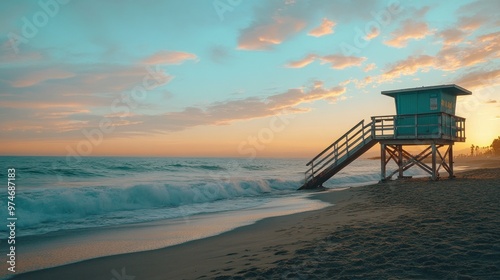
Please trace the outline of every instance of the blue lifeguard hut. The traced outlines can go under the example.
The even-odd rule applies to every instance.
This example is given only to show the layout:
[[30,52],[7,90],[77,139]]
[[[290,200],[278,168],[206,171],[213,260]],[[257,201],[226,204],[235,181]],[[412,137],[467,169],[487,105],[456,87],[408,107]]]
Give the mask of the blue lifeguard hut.
[[[364,119],[360,122],[306,164],[311,167],[306,171],[304,185],[299,189],[306,189],[317,188],[358,157],[378,143],[381,145],[381,182],[390,179],[397,173],[399,178],[406,178],[404,172],[413,166],[417,166],[428,172],[433,180],[438,180],[441,167],[452,177],[454,176],[453,165],[453,142],[465,142],[465,119],[455,115],[457,95],[471,95],[471,92],[455,84],[444,85],[383,91],[381,94],[395,98],[396,115],[380,116],[371,116],[371,122],[365,124]],[[403,148],[407,146],[426,146],[419,154],[414,155]],[[397,169],[388,175],[385,167],[392,159],[397,165]],[[424,160],[430,156],[432,161],[430,167]]]

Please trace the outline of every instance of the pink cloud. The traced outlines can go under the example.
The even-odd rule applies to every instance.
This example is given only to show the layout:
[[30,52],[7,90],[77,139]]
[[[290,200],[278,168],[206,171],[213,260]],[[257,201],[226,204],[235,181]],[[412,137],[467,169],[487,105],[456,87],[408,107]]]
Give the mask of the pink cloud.
[[478,15],[477,16],[465,17],[461,17],[458,22],[458,28],[462,30],[469,31],[473,31],[481,27],[481,25],[485,23],[486,21],[485,19]]
[[450,46],[446,45],[434,56],[426,55],[415,55],[399,61],[389,66],[387,70],[376,80],[379,82],[391,81],[401,76],[411,75],[421,71],[427,71],[431,69],[446,71],[455,71],[478,65],[485,62],[500,58],[500,32],[496,32],[483,35],[478,37],[474,40],[474,44],[467,42],[467,44]]
[[468,34],[462,30],[454,28],[450,28],[442,31],[436,34],[439,38],[443,39],[443,44],[448,45],[458,43],[464,40]]
[[18,109],[52,109],[50,110],[63,108],[68,109],[72,109],[81,108],[83,105],[79,103],[73,102],[42,102],[24,101],[20,102],[14,101],[0,101],[0,107],[6,107]]
[[[205,107],[188,107],[181,111],[177,112],[171,112],[160,115],[152,116],[137,115],[124,118],[131,123],[129,127],[123,127],[122,133],[130,133],[134,131],[138,133],[150,133],[152,130],[158,133],[170,131],[177,131],[203,125],[226,125],[238,121],[249,120],[283,114],[302,113],[311,109],[298,106],[320,100],[333,101],[337,101],[347,90],[343,87],[337,86],[329,88],[324,86],[323,82],[317,80],[307,87],[289,89],[281,93],[275,94],[263,99],[255,97],[213,103]],[[141,123],[137,126],[133,123]],[[113,134],[118,135],[119,131]]]
[[147,58],[143,60],[144,63],[149,65],[153,65],[160,64],[158,65],[167,64],[171,65],[174,64],[181,64],[186,61],[189,60],[196,60],[197,56],[194,54],[186,52],[174,51],[160,51]]
[[500,85],[500,69],[480,69],[475,71],[468,73],[455,80],[455,83],[472,90],[483,88],[492,87]]
[[363,70],[366,72],[368,72],[372,70],[376,69],[376,64],[374,63],[370,63],[372,64],[368,64]]
[[355,84],[356,88],[362,88],[366,87],[366,86],[374,81],[374,78],[371,76],[367,76],[360,80],[356,79],[355,79],[351,81]]
[[438,63],[436,64],[436,68],[447,71],[452,71],[486,62],[493,59],[500,58],[500,52],[498,51],[500,48],[500,32],[499,32],[482,35],[476,39],[474,44],[466,44],[463,46],[459,46],[455,45],[443,48],[436,56],[438,59]]
[[402,75],[411,75],[424,68],[429,68],[435,64],[435,58],[431,56],[427,55],[418,55],[416,56],[411,56],[404,60],[402,60],[390,66],[388,71],[387,71],[382,75],[382,79],[385,81],[394,79]]
[[336,23],[327,19],[328,18],[324,18],[322,21],[321,25],[311,30],[308,34],[308,35],[312,36],[319,37],[333,33],[333,28],[335,27]]
[[378,28],[373,28],[369,31],[370,32],[366,34],[364,38],[366,39],[364,40],[368,40],[368,41],[373,39],[379,36],[380,34],[380,29]]
[[347,56],[336,54],[332,54],[334,55],[329,55],[320,57],[321,63],[329,63],[331,68],[336,69],[342,69],[354,66],[360,66],[366,59],[365,57],[361,57]]
[[477,40],[481,42],[498,42],[500,37],[500,31],[492,33],[491,33],[479,36],[478,38],[477,36]]
[[331,101],[335,101],[337,97],[345,93],[346,89],[343,87],[338,86],[330,88],[325,88],[321,81],[315,81],[311,87],[306,89],[291,89],[286,92],[272,96],[268,98],[268,106],[274,110],[278,110],[289,109],[299,105],[303,103],[307,103],[322,99]]
[[[157,93],[156,89],[168,83],[173,77],[164,72],[160,67],[152,67],[104,65],[63,65],[55,71],[51,68],[45,70],[41,67],[28,67],[0,68],[0,77],[5,86],[2,99],[0,103],[0,108],[14,108],[21,111],[36,112],[40,111],[46,116],[53,118],[62,114],[61,110],[77,113],[75,110],[86,109],[92,112],[110,110],[115,99],[121,101],[115,106],[123,106],[124,102],[129,102],[135,108],[149,106]],[[141,95],[146,92],[145,100],[138,101],[133,97],[139,90]],[[61,78],[68,76],[72,78],[51,80],[57,77]],[[36,120],[42,118],[37,116]],[[14,88],[9,86],[19,86]]]
[[425,22],[419,22],[408,19],[403,22],[401,27],[395,31],[391,34],[392,38],[388,40],[384,41],[385,44],[393,47],[400,48],[405,47],[409,40],[420,40],[433,33]]
[[287,64],[286,63],[286,67],[293,68],[301,68],[306,66],[315,61],[315,60],[320,61],[321,64],[325,64],[328,63],[332,69],[344,69],[350,67],[356,66],[360,66],[366,59],[365,57],[360,57],[348,56],[337,54],[322,56],[314,54],[310,54],[301,59],[296,61],[292,61]]
[[310,54],[308,55],[302,59],[296,61],[292,61],[287,64],[286,67],[293,68],[302,68],[308,65],[313,62],[314,62],[317,57],[318,56],[314,54]]
[[274,17],[270,23],[260,23],[258,22],[242,30],[238,39],[238,49],[247,50],[265,50],[269,49],[274,45],[280,44],[287,39],[304,28],[306,24],[303,20],[288,16],[282,17]]
[[68,71],[57,69],[49,69],[36,71],[23,75],[16,79],[11,82],[11,86],[19,88],[32,86],[48,80],[57,80],[69,78],[75,76],[75,74]]
[[476,0],[462,6],[457,10],[457,14],[460,16],[458,22],[457,27],[465,31],[472,31],[476,30],[481,27],[489,25],[492,27],[497,27],[498,21],[498,9],[500,8],[498,0]]

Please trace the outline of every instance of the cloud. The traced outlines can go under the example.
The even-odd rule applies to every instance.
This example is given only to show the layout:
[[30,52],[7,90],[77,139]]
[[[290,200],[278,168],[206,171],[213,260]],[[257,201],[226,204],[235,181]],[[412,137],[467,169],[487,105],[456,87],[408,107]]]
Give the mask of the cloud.
[[456,28],[451,28],[438,32],[436,35],[437,37],[442,39],[443,40],[443,44],[448,45],[459,43],[461,42],[467,37],[468,33],[463,31],[463,30]]
[[133,90],[139,90],[139,88],[146,88],[153,90],[166,84],[174,78],[158,67],[151,67],[95,64],[93,65],[61,65],[57,67],[35,66],[37,67],[27,65],[10,68],[0,68],[0,88],[4,88],[0,94],[1,98],[0,107],[8,106],[14,108],[25,108],[30,105],[34,109],[39,109],[42,105],[46,107],[65,107],[77,105],[83,107],[109,107],[113,99],[120,98],[125,95],[131,95]]
[[483,35],[469,41],[462,45],[458,45],[446,46],[436,54],[437,61],[436,68],[446,71],[454,71],[463,68],[472,66],[489,61],[493,59],[500,58],[500,53],[498,50],[500,47],[500,32],[496,32]]
[[372,70],[376,69],[376,64],[374,63],[370,63],[372,64],[368,64],[363,70],[366,72],[368,72]]
[[482,35],[477,37],[477,40],[481,42],[498,42],[500,37],[500,31],[492,33]]
[[401,76],[412,75],[419,71],[427,71],[431,69],[446,71],[455,71],[478,65],[485,62],[500,58],[500,52],[497,50],[500,49],[500,31],[494,33],[484,34],[461,45],[445,45],[435,56],[425,55],[413,55],[397,62],[389,65],[385,71],[377,80],[379,82],[391,81]]
[[68,71],[63,70],[55,68],[47,69],[24,73],[24,75],[20,75],[15,79],[11,81],[11,86],[18,88],[34,86],[35,85],[48,80],[59,80],[68,78],[76,76],[75,74]]
[[433,33],[424,19],[425,16],[430,9],[430,7],[426,6],[419,9],[410,8],[406,9],[406,12],[408,17],[399,24],[399,27],[390,34],[390,39],[384,41],[384,44],[394,47],[401,48],[406,46],[410,40],[420,40]]
[[46,57],[40,52],[38,51],[24,51],[21,56],[21,54],[17,54],[12,50],[5,44],[2,46],[0,46],[0,65],[5,64],[21,63],[26,62],[30,62],[39,61]]
[[358,88],[360,89],[365,87],[369,84],[373,82],[374,80],[372,76],[367,76],[360,80],[356,79],[351,80],[351,83],[352,81],[355,85],[357,89]]
[[391,33],[392,38],[388,40],[384,41],[385,44],[393,47],[400,48],[405,47],[409,40],[420,40],[433,33],[428,27],[427,23],[420,21],[416,21],[409,19],[403,22],[400,28]]
[[454,83],[466,88],[472,90],[483,88],[496,87],[494,86],[500,85],[500,69],[485,69],[481,68],[471,72],[464,74],[455,80]]
[[322,64],[325,63],[329,63],[331,68],[336,69],[342,69],[354,66],[359,66],[367,59],[364,57],[344,56],[344,55],[335,54],[333,55],[329,55],[320,57],[319,59],[321,60]]
[[380,29],[378,28],[373,27],[364,37],[365,40],[369,41],[379,36],[380,34]]
[[460,17],[458,23],[458,28],[465,31],[473,31],[481,27],[481,25],[482,25],[488,21],[485,18],[477,16],[473,16],[469,17]]
[[264,23],[256,22],[252,25],[242,30],[238,39],[238,49],[247,50],[267,50],[271,49],[273,45],[281,44],[282,42],[301,30],[306,26],[305,22],[301,19],[285,16],[275,16],[270,23]]
[[186,52],[174,51],[160,51],[143,60],[144,65],[145,64],[152,65],[163,65],[167,64],[169,65],[176,64],[174,65],[181,64],[187,60],[196,60],[197,56],[194,54]]
[[[444,45],[450,45],[460,43],[476,30],[483,26],[486,28],[489,24],[493,27],[498,26],[498,22],[492,22],[492,19],[496,18],[495,6],[500,10],[500,5],[498,1],[481,0],[479,1],[475,1],[465,5],[456,10],[456,14],[458,19],[453,27],[444,30],[436,33],[437,37],[442,39]],[[488,16],[494,14],[493,18]]]
[[482,26],[490,25],[491,27],[495,27],[498,23],[498,19],[497,15],[500,8],[500,2],[493,0],[477,0],[460,7],[456,12],[459,17],[458,24],[458,28],[468,31],[472,31],[476,30]]
[[314,54],[310,54],[301,59],[296,61],[292,61],[287,64],[286,67],[291,68],[302,68],[306,66],[315,61],[318,56]]
[[435,58],[431,56],[427,55],[416,55],[414,56],[410,56],[404,60],[399,61],[391,65],[387,71],[382,75],[383,80],[387,81],[388,80],[392,80],[402,75],[410,75],[415,73],[423,68],[427,68],[432,67],[435,63]]
[[335,27],[336,23],[327,19],[328,18],[323,18],[321,25],[309,31],[308,35],[316,37],[320,37],[325,35],[332,34],[333,32],[333,28]]
[[346,89],[340,86],[330,87],[325,87],[322,81],[316,81],[307,87],[289,89],[283,92],[263,98],[252,97],[236,100],[231,100],[213,103],[205,107],[198,107],[190,106],[178,112],[172,112],[156,115],[130,114],[111,114],[99,115],[93,114],[84,108],[40,108],[36,110],[29,108],[13,109],[13,112],[23,111],[26,116],[18,118],[20,127],[7,120],[0,120],[0,132],[10,131],[10,135],[24,135],[32,139],[34,134],[41,138],[61,137],[61,133],[68,137],[82,137],[80,131],[84,129],[92,129],[98,127],[103,118],[112,123],[115,128],[114,133],[108,137],[121,137],[129,135],[160,133],[165,133],[171,131],[178,131],[201,125],[225,125],[237,121],[247,120],[282,114],[298,113],[310,110],[299,106],[319,100],[336,101],[345,93]]
[[360,66],[366,59],[365,57],[361,57],[347,56],[339,54],[334,54],[330,55],[322,56],[315,54],[308,54],[302,59],[296,61],[292,61],[286,64],[286,67],[293,68],[302,68],[306,66],[315,61],[320,61],[321,64],[330,64],[331,69],[344,69],[350,67],[356,66]]
[[[264,99],[253,97],[249,97],[244,99],[213,103],[205,108],[193,107],[189,107],[179,112],[175,112],[167,113],[161,116],[157,116],[146,122],[156,123],[156,128],[165,131],[172,131],[181,130],[200,125],[217,125],[228,124],[236,121],[247,120],[287,113],[294,113],[307,111],[310,109],[297,107],[303,104],[321,100],[335,101],[340,96],[345,93],[345,87],[339,87],[325,88],[321,81],[315,81],[313,84],[305,88],[300,88],[290,89],[284,92],[272,95]],[[163,123],[166,125],[158,127],[157,123]],[[161,120],[160,122],[155,122]]]
[[[240,31],[238,42],[238,49],[247,50],[270,50],[276,45],[281,44],[295,35],[304,29],[308,23],[317,20],[317,16],[320,15],[334,20],[335,24],[346,23],[358,20],[365,22],[373,20],[374,12],[382,11],[388,8],[382,1],[367,1],[360,5],[353,5],[351,1],[345,0],[334,1],[328,0],[318,0],[313,3],[309,1],[288,1],[264,1],[256,7],[251,23],[245,28]],[[327,27],[321,30],[327,32]],[[323,34],[321,31],[316,34]],[[372,38],[376,35],[371,34]],[[395,4],[392,6],[399,6]]]

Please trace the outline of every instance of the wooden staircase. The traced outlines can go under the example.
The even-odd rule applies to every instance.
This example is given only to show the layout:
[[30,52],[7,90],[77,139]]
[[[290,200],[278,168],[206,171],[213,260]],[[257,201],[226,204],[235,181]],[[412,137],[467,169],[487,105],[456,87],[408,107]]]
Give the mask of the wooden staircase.
[[324,182],[325,182],[353,161],[378,143],[373,130],[374,125],[374,121],[371,122],[365,125],[363,120],[362,120],[342,136],[330,145],[310,161],[306,165],[311,167],[305,172],[305,180],[303,186],[299,188],[299,190],[320,188]]

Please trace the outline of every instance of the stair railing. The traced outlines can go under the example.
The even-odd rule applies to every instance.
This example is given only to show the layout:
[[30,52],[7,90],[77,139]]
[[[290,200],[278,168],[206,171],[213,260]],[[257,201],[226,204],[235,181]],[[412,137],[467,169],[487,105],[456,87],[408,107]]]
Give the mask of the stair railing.
[[372,122],[366,125],[364,123],[363,119],[347,132],[321,152],[305,165],[310,167],[305,173],[305,179],[304,184],[316,177],[316,175],[324,171],[329,167],[333,165],[334,166],[346,159],[352,152],[365,145],[368,141],[372,139]]

